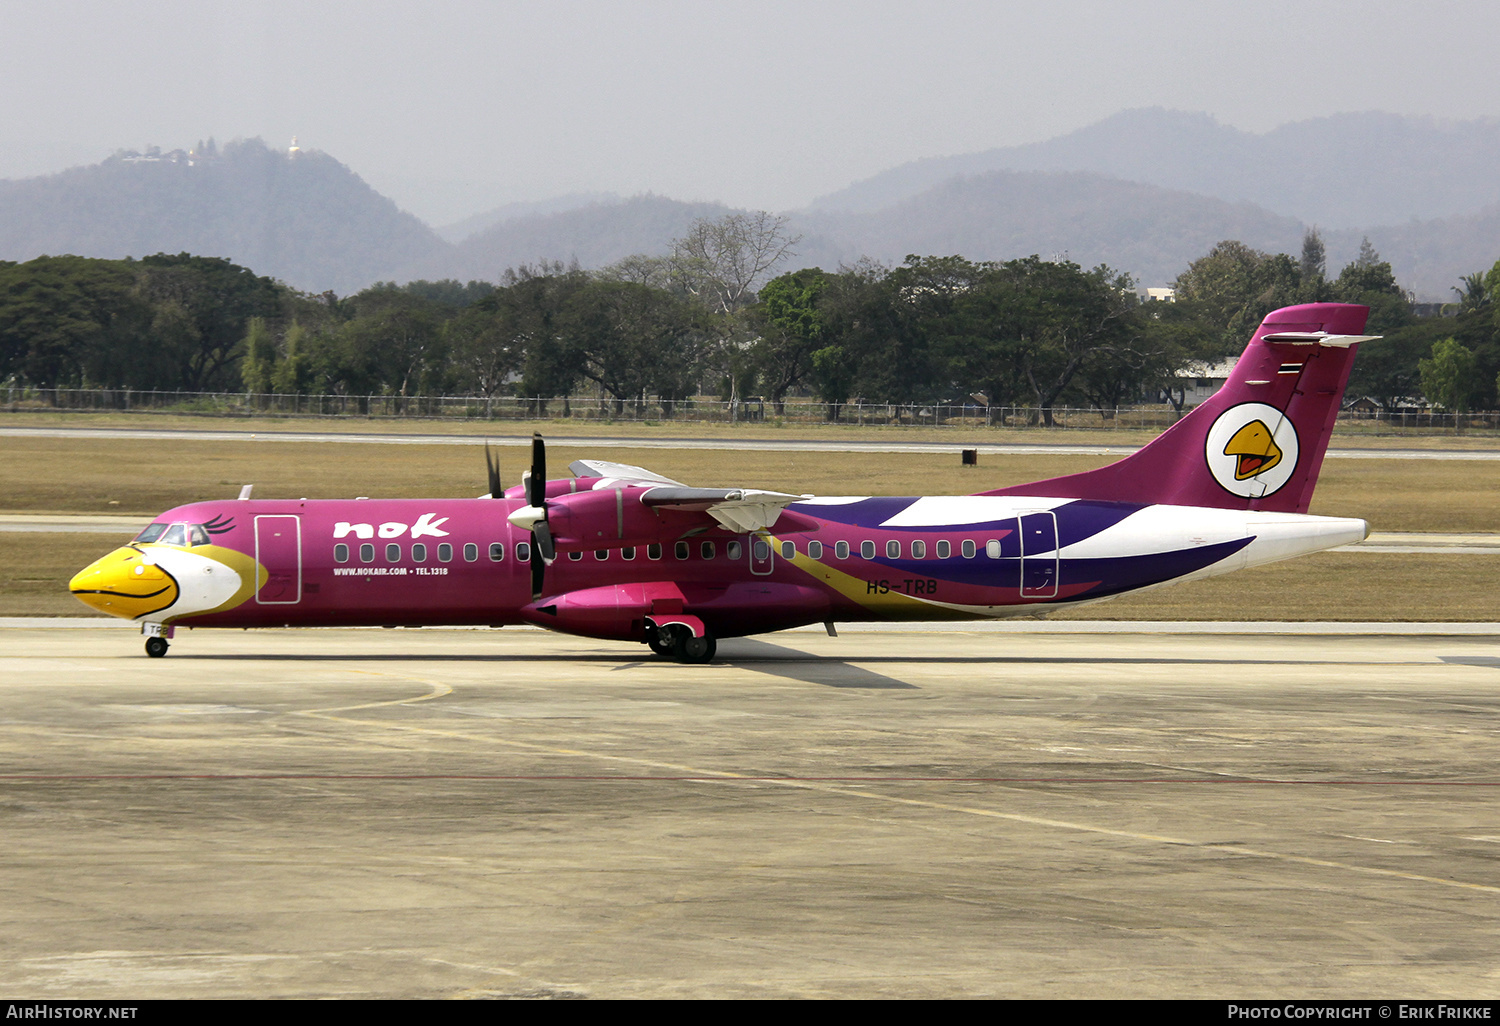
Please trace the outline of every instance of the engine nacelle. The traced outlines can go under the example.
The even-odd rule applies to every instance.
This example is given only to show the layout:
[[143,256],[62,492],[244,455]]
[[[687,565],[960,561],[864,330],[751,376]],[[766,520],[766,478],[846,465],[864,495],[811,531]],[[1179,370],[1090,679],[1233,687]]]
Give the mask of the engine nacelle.
[[557,550],[572,551],[639,546],[673,540],[696,527],[702,527],[703,516],[679,511],[647,508],[640,501],[640,496],[648,489],[629,486],[599,489],[560,496],[549,500],[547,506],[547,522]]

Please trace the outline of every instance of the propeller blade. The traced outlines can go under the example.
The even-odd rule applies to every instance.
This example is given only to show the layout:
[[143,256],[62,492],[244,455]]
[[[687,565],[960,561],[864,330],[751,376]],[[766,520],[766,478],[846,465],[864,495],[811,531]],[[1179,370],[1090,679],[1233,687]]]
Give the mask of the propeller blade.
[[531,506],[541,507],[545,506],[546,476],[545,443],[539,432],[533,435],[531,472],[529,483],[528,501]]
[[534,525],[532,530],[534,546],[547,563],[551,563],[556,557],[555,547],[546,520],[541,520]]
[[555,559],[556,551],[547,521],[545,443],[539,432],[533,434],[531,471],[525,477],[527,504],[542,515],[531,524],[531,534],[533,547],[531,569],[533,600],[539,599],[543,594],[545,567]]
[[539,552],[534,549],[532,555],[530,567],[531,573],[532,597],[533,601],[541,598],[543,591],[545,564],[542,560]]
[[485,453],[488,477],[489,494],[491,498],[502,498],[503,490],[498,463],[492,460],[489,443],[486,442]]

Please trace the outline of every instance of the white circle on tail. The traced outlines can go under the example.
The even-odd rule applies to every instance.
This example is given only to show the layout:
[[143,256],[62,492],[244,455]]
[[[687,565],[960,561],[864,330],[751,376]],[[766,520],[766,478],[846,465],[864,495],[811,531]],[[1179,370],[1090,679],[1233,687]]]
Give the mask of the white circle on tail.
[[1273,494],[1286,484],[1295,470],[1299,455],[1299,442],[1294,424],[1279,409],[1262,403],[1242,403],[1219,415],[1209,430],[1205,446],[1205,456],[1208,469],[1218,484],[1234,495],[1249,498],[1262,498]]

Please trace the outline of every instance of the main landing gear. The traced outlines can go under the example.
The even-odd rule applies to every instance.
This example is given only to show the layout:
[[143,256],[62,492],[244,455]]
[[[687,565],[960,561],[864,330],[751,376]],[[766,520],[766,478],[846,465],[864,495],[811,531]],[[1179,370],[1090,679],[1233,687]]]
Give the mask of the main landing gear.
[[647,643],[654,654],[687,664],[700,664],[710,662],[716,653],[716,641],[711,635],[695,636],[690,629],[681,624],[670,624],[664,628],[648,632]]

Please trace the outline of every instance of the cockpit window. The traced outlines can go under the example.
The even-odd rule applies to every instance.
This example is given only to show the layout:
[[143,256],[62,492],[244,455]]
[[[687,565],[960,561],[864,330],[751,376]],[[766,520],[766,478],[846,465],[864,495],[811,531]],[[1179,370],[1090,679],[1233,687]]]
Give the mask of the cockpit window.
[[203,525],[178,523],[169,525],[157,523],[150,525],[135,538],[136,543],[153,543],[182,546],[195,546],[211,544],[211,538]]

